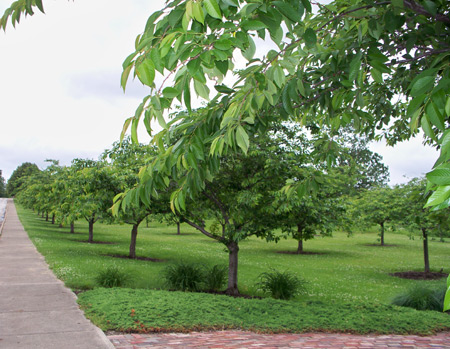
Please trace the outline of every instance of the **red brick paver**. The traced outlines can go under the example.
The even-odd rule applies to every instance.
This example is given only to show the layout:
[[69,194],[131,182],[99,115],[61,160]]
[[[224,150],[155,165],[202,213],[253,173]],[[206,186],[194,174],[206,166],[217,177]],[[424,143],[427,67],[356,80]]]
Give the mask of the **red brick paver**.
[[317,333],[295,334],[258,334],[250,332],[236,331],[219,331],[217,332],[169,333],[161,334],[138,334],[108,335],[110,340],[117,349],[168,348],[174,347],[187,348],[334,348],[394,348],[398,347],[405,348],[450,348],[450,333],[447,332],[425,337],[413,335],[361,335]]

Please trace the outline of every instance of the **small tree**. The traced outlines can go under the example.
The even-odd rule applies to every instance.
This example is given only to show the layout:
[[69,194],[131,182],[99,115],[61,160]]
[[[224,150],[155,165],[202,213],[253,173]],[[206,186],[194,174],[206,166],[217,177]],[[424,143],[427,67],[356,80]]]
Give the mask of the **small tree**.
[[450,218],[446,212],[434,212],[429,209],[424,207],[430,193],[427,190],[426,178],[414,178],[407,183],[401,186],[403,196],[402,199],[402,209],[403,213],[402,220],[403,224],[411,229],[415,229],[420,231],[422,236],[423,246],[424,270],[425,274],[430,272],[428,237],[434,231],[438,231],[440,225],[445,221],[445,224],[449,224],[448,222]]
[[23,188],[21,188],[24,183],[29,176],[40,171],[36,164],[27,162],[25,162],[16,168],[13,172],[7,183],[6,188],[7,194],[9,197],[13,197]]
[[387,223],[395,221],[399,217],[401,209],[399,203],[400,198],[398,192],[399,191],[386,186],[387,187],[378,187],[367,190],[361,191],[359,196],[352,201],[351,215],[355,222],[360,226],[366,227],[374,224],[378,225],[380,229],[380,242],[381,246],[385,246],[385,232]]
[[89,225],[89,235],[88,242],[93,242],[93,228],[96,221],[100,219],[106,219],[110,214],[110,209],[113,203],[113,199],[116,193],[118,186],[117,181],[117,177],[114,177],[111,167],[105,163],[100,161],[76,159],[72,161],[72,166],[73,173],[70,179],[70,184],[74,189],[74,200],[71,207],[76,217],[84,217]]
[[[135,186],[139,180],[139,171],[141,167],[145,165],[145,159],[150,157],[156,153],[154,147],[138,144],[134,144],[127,138],[119,142],[115,142],[112,148],[106,151],[102,154],[102,158],[110,163],[113,171],[116,178],[115,182],[120,185],[116,189],[116,193],[122,192]],[[120,194],[114,197],[113,214],[120,222],[132,225],[129,252],[129,258],[136,258],[136,246],[139,224],[151,214],[155,214],[169,211],[168,196],[153,200],[146,205],[141,200],[132,200],[124,202],[120,209],[120,199],[124,196]]]

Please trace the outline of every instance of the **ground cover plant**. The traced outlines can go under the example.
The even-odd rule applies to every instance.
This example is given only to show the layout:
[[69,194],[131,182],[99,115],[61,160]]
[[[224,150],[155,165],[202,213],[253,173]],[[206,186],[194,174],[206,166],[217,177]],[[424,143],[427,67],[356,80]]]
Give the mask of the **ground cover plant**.
[[[359,233],[349,237],[344,233],[334,233],[333,237],[317,238],[308,243],[308,250],[317,254],[299,255],[278,253],[282,251],[296,251],[297,245],[293,239],[281,240],[278,244],[270,243],[254,238],[242,242],[240,253],[240,273],[239,288],[242,293],[254,296],[266,297],[257,287],[258,275],[271,269],[289,272],[307,281],[306,292],[290,301],[294,307],[307,305],[318,316],[322,316],[322,305],[345,308],[351,306],[353,311],[360,316],[380,308],[375,304],[385,304],[382,316],[394,316],[400,309],[389,305],[393,297],[409,287],[419,282],[434,288],[445,283],[445,279],[426,281],[407,280],[390,276],[393,272],[423,269],[422,242],[417,236],[413,241],[407,234],[394,234],[386,231],[390,246],[372,246],[378,237],[375,229],[372,233]],[[186,225],[182,225],[183,235],[176,235],[176,226],[168,226],[152,221],[148,228],[143,223],[136,252],[138,257],[151,258],[159,262],[112,257],[118,255],[127,256],[129,247],[129,228],[124,225],[108,225],[97,222],[96,239],[109,244],[83,244],[88,234],[88,224],[78,220],[75,225],[75,234],[69,233],[69,227],[61,228],[46,221],[33,212],[17,205],[19,215],[24,226],[35,244],[57,276],[74,290],[95,288],[96,284],[95,277],[100,271],[114,265],[129,275],[132,281],[126,286],[135,289],[145,289],[141,292],[154,292],[147,289],[166,289],[161,273],[167,266],[183,261],[204,266],[227,263],[227,256],[223,251],[223,245],[205,237]],[[446,273],[450,262],[450,244],[430,240],[430,262],[432,270],[439,271],[442,267]],[[85,307],[88,315],[97,323],[110,321],[111,327],[122,328],[112,318],[97,307],[102,305],[86,298],[91,292],[98,295],[99,289],[80,294],[80,300]],[[433,322],[436,326],[425,329],[414,326],[402,332],[420,332],[443,329],[447,314],[438,314],[446,317]],[[111,312],[117,312],[117,316],[127,318],[132,308],[125,312],[118,308],[111,308]],[[383,332],[388,330],[370,328],[363,331]],[[124,289],[114,289],[117,294],[131,292]],[[133,309],[138,312],[142,304],[136,304]],[[198,318],[194,311],[189,311],[192,317]],[[208,303],[209,297],[199,303]],[[143,326],[155,327],[149,322]],[[206,293],[197,297],[208,297]],[[324,326],[329,330],[339,330]],[[243,328],[251,326],[248,322]],[[392,322],[399,320],[395,316]],[[147,298],[153,298],[148,293]],[[335,312],[342,312],[333,308]]]
[[119,289],[97,289],[79,295],[79,302],[89,317],[104,330],[115,330],[145,332],[154,331],[185,331],[203,329],[228,329],[237,328],[265,332],[295,332],[318,331],[366,333],[396,333],[403,334],[410,333],[429,334],[433,332],[450,328],[450,316],[437,312],[426,311],[420,312],[413,309],[381,304],[355,302],[351,303],[330,304],[318,301],[302,303],[270,299],[252,299],[234,298],[221,295],[147,290]]

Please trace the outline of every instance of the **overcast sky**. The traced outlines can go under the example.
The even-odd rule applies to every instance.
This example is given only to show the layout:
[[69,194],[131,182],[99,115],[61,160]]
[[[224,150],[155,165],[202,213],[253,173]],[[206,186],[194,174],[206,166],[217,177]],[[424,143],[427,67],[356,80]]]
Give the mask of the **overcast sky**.
[[[133,50],[135,37],[141,33],[150,14],[163,6],[164,0],[131,0],[125,1],[93,0],[49,0],[44,2],[46,14],[38,13],[32,17],[22,18],[21,23],[14,29],[9,23],[6,32],[0,31],[0,169],[7,180],[17,166],[24,162],[32,162],[45,169],[45,159],[55,159],[68,166],[73,158],[96,158],[118,139],[125,119],[133,114],[147,90],[138,82],[129,85],[125,94],[120,87],[121,63]],[[437,156],[434,151],[423,146],[419,138],[392,148],[387,148],[378,143],[371,147],[382,156],[390,169],[392,184],[405,182],[410,178],[422,175],[430,170]],[[12,0],[0,0],[0,13],[4,11]],[[141,126],[140,141],[149,141]]]

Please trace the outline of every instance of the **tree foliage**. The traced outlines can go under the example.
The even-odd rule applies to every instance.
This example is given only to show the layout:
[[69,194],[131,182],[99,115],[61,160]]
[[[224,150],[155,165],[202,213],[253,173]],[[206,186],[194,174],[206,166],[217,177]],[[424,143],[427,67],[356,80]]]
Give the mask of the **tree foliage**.
[[16,168],[13,172],[7,183],[6,189],[9,197],[14,197],[21,189],[21,187],[29,176],[40,171],[36,164],[27,162],[25,162]]
[[6,184],[5,179],[2,175],[2,171],[0,169],[0,198],[2,197],[6,197]]

